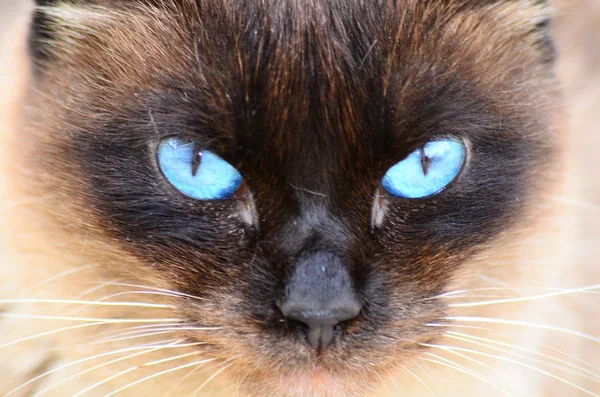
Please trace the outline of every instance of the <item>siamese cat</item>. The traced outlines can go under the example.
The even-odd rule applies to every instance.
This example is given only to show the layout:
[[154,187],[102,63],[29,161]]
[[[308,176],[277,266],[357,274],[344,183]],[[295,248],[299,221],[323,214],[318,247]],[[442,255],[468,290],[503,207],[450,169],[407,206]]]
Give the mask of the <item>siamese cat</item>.
[[557,201],[569,185],[563,96],[554,72],[556,54],[549,30],[549,4],[532,0],[47,0],[38,2],[29,32],[30,80],[19,128],[2,133],[2,245],[0,317],[0,396],[177,396],[246,397],[597,396],[600,363],[582,359],[580,347],[599,340],[579,330],[576,313],[555,299],[565,294],[594,292],[594,286],[581,288],[568,256],[570,222],[568,208]]

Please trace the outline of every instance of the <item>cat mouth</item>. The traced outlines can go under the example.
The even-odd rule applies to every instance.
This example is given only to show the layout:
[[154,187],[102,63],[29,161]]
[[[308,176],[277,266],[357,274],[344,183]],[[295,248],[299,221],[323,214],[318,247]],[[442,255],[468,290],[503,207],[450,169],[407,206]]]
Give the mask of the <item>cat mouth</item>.
[[252,392],[255,386],[260,388],[262,391],[269,390],[273,391],[273,395],[294,397],[307,396],[329,396],[333,395],[337,396],[341,395],[348,396],[362,395],[362,392],[355,390],[359,384],[363,390],[370,387],[368,386],[373,383],[366,379],[361,379],[363,382],[356,382],[357,378],[363,378],[363,376],[356,376],[356,374],[335,372],[322,365],[318,365],[309,369],[300,370],[288,373],[280,373],[276,372],[268,373],[262,373],[252,381],[253,384],[248,385],[248,389]]

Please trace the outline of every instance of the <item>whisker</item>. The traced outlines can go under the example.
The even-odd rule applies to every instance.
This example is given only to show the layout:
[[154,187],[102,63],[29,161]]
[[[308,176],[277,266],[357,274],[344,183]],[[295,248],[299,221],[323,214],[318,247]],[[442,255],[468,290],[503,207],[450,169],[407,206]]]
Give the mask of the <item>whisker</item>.
[[[95,292],[105,288],[109,286],[109,282],[105,282],[98,285],[96,285],[83,291],[75,296],[74,299],[79,300],[80,300],[85,296],[89,295]],[[73,315],[80,311],[84,309],[85,307],[81,308],[79,308],[70,312],[69,311],[69,315]],[[53,312],[57,312],[64,308],[67,305],[65,305],[60,308],[58,308]],[[111,281],[112,282],[119,281],[119,279]]]
[[449,346],[433,345],[428,346],[433,347],[441,348],[445,350],[447,349],[461,351],[479,355],[490,358],[492,358],[508,362],[527,368],[548,376],[562,382],[575,388],[585,393],[596,397],[600,397],[596,394],[588,390],[554,374],[531,365],[514,360],[506,357],[485,353],[470,349]]
[[[225,366],[218,370],[206,380],[193,392],[192,397],[196,397],[199,392],[205,387],[220,374],[233,365],[234,364],[230,364]],[[225,364],[233,360],[235,358],[231,358],[222,363]]]
[[520,326],[529,327],[553,331],[579,337],[598,343],[600,343],[600,339],[584,333],[550,325],[533,323],[514,320],[508,320],[496,318],[477,317],[461,316],[452,316],[448,317],[444,317],[444,319],[452,321],[473,322],[478,322],[500,324]]
[[412,376],[426,388],[432,395],[437,396],[437,393],[436,393],[418,376],[414,373],[405,365],[403,365],[402,368]]
[[[113,343],[122,341],[148,337],[167,334],[180,329],[178,328],[173,328],[169,330],[163,330],[150,332],[142,331],[146,333],[138,335],[131,336],[119,338],[119,337],[111,339],[106,339],[98,341],[91,342],[73,345],[65,347],[59,348],[60,349],[68,348],[87,347],[97,345]],[[52,348],[48,350],[53,350]]]
[[167,330],[152,332],[140,332],[139,334],[122,337],[107,339],[102,340],[88,343],[83,345],[77,345],[80,346],[90,346],[94,345],[112,343],[135,339],[139,339],[152,336],[162,335],[166,334],[171,333],[178,328],[174,328],[171,330]]
[[386,385],[385,384],[384,380],[382,379],[380,375],[376,370],[372,370],[372,371],[378,379],[382,386]]
[[[224,327],[206,327],[184,326],[177,326],[173,327],[157,328],[152,331],[209,331],[222,330]],[[145,332],[144,330],[140,330],[136,331],[132,331],[125,334],[117,335],[117,337],[132,335]],[[114,341],[120,339],[109,339],[109,341]]]
[[[416,361],[415,363],[419,368],[422,372],[422,374],[428,378],[435,388],[442,396],[446,397],[446,395],[443,390],[439,385],[437,382],[431,375],[432,372],[427,362],[420,360],[422,361]],[[425,370],[423,367],[424,365],[426,368]]]
[[112,294],[101,298],[96,301],[103,301],[117,297],[128,295],[152,295],[161,296],[176,297],[180,296],[172,293],[171,293],[147,290],[134,290],[132,291],[126,291]]
[[[178,322],[170,323],[164,323],[145,325],[136,326],[102,332],[97,335],[98,337],[115,335],[116,333],[117,338],[119,336],[128,335],[129,331],[134,332],[146,332],[148,329],[164,327],[175,327],[181,324],[185,324],[181,321]],[[124,331],[128,332],[122,333]]]
[[[157,377],[162,375],[176,371],[193,366],[198,366],[198,365],[207,363],[216,360],[214,359],[206,359],[168,369],[145,377],[136,381],[132,382],[105,395],[104,397],[109,397],[129,388],[143,382]],[[87,390],[80,392],[72,397],[77,397]],[[130,370],[138,369],[140,367],[134,367]]]
[[587,292],[598,289],[600,288],[600,285],[593,285],[587,287],[564,290],[556,292],[532,296],[512,298],[494,300],[486,301],[474,302],[455,304],[450,304],[449,307],[474,307],[508,303],[512,303],[530,301],[555,297],[583,292]]
[[11,341],[0,345],[0,349],[6,347],[23,342],[25,342],[36,338],[54,334],[56,333],[73,330],[75,329],[88,327],[102,325],[106,323],[98,323],[94,322],[96,323],[92,323],[80,324],[76,325],[47,331],[26,337]]
[[552,346],[542,343],[541,345],[556,352],[557,353],[569,358],[584,365],[588,366],[592,369],[600,372],[600,368],[585,361],[572,355],[568,354],[567,353]]
[[203,364],[199,364],[199,365],[194,368],[193,368],[184,376],[175,383],[166,393],[163,397],[169,397],[173,392],[174,391],[189,378],[200,370]]
[[[151,351],[155,351],[165,347],[170,346],[169,343],[177,343],[184,340],[169,340],[157,342],[143,346],[126,348],[103,353],[77,360],[49,370],[31,379],[22,384],[2,396],[7,397],[30,384],[49,375],[64,369],[84,362],[111,355],[130,352],[130,351],[147,350],[142,352],[138,352],[133,355],[128,356],[125,358],[132,357],[147,353]],[[40,395],[45,392],[73,378],[73,377],[70,377],[48,388],[36,393],[36,395]],[[74,377],[79,376],[94,369],[89,369],[74,376]],[[109,363],[116,362],[126,359],[124,358],[119,358]],[[168,345],[160,346],[153,346],[160,343],[165,343]],[[109,364],[105,363],[101,365],[93,368],[99,368]]]
[[431,297],[425,298],[419,301],[424,301],[440,299],[471,298],[478,297],[478,295],[469,295],[470,293],[477,292],[492,292],[496,291],[498,292],[505,291],[520,295],[518,297],[524,297],[523,294],[533,291],[541,291],[564,292],[564,294],[575,293],[581,293],[600,294],[600,291],[593,291],[596,289],[600,289],[600,285],[593,285],[589,286],[574,288],[540,287],[495,287],[477,288],[447,292]]
[[[42,390],[38,393],[31,397],[36,397],[56,387],[82,375],[118,362],[122,361],[139,356],[152,353],[158,350],[171,347],[171,345],[167,345],[165,346],[160,346],[149,349],[129,355],[112,360],[105,363],[100,364],[75,374],[56,383],[49,387]],[[179,341],[175,341],[172,347],[181,347],[175,344]]]
[[[164,328],[168,326],[175,326],[178,324],[184,324],[182,322],[178,323],[163,323],[132,327],[127,328],[101,332],[97,333],[95,337],[110,336],[119,337],[126,334],[130,334],[128,332],[121,334],[121,332],[135,329],[139,329],[138,333],[139,332],[146,332],[153,328]],[[97,341],[70,345],[62,347],[48,348],[49,351],[56,350],[62,350],[66,348],[73,348],[89,346],[104,343],[110,343],[110,339],[105,339],[102,341]],[[80,328],[86,326],[91,326],[104,325],[107,323],[96,323],[79,325],[63,328],[56,331],[73,329],[76,328]],[[55,331],[49,331],[49,333],[54,333]],[[113,323],[108,323],[108,325],[115,324]],[[36,335],[39,336],[44,336],[42,335]]]
[[[466,360],[472,362],[485,368],[501,375],[506,378],[511,378],[508,374],[482,362],[471,357],[466,356],[466,355],[453,350],[441,345],[425,344],[419,344],[426,347],[435,348],[439,348],[449,353],[453,354]],[[519,390],[516,390],[510,386],[510,390],[519,394],[520,395],[530,396],[531,395]]]
[[107,318],[95,318],[79,317],[35,315],[29,314],[7,313],[0,313],[0,317],[9,318],[34,319],[47,320],[72,321],[77,321],[112,324],[121,323],[149,323],[172,322],[179,320],[174,318],[156,319],[129,319]]
[[[519,346],[484,338],[469,335],[450,331],[447,334],[448,337],[481,346],[489,348],[505,353],[509,353],[521,358],[527,359],[536,363],[546,365],[576,374],[594,382],[600,382],[600,375],[580,366],[564,361],[549,355]],[[573,371],[561,365],[555,365],[520,354],[515,353],[508,350],[498,348],[486,343],[480,343],[476,341],[481,341],[495,344],[522,351],[542,357],[576,369],[582,372]],[[590,376],[583,375],[581,372],[585,373]]]
[[53,276],[45,280],[27,288],[23,289],[20,294],[22,296],[34,290],[50,283],[64,277],[89,269],[98,267],[100,265],[94,264],[96,265],[88,265],[79,267],[74,269],[70,269],[62,273]]
[[465,374],[473,377],[480,380],[507,395],[510,397],[515,397],[509,393],[503,388],[499,386],[487,378],[465,368],[464,367],[444,358],[429,352],[427,352],[426,355],[436,358],[437,360],[430,359],[426,358],[421,358],[421,360],[439,364],[456,370]]
[[[72,397],[77,397],[82,395],[89,391],[90,391],[112,380],[139,369],[147,365],[145,364],[141,365],[137,365],[121,371],[94,384],[89,386],[88,387],[73,395]],[[185,344],[170,346],[165,347],[173,347],[177,348],[198,345],[198,343],[193,343],[191,344]],[[113,392],[113,394],[121,390],[120,388],[119,390]],[[121,389],[125,390],[127,387]],[[131,383],[130,386],[134,386]],[[37,395],[33,397],[38,397]]]
[[450,324],[428,323],[424,325],[427,326],[433,327],[452,328],[461,328],[472,329],[488,331],[493,331],[492,329],[483,327],[472,326],[457,324]]
[[25,304],[29,303],[50,304],[74,304],[92,306],[113,306],[134,307],[157,308],[175,308],[175,306],[170,305],[146,303],[130,302],[112,302],[90,301],[64,300],[65,299],[0,299],[0,304]]
[[[167,358],[153,361],[142,365],[142,367],[146,367],[171,361],[172,361],[187,357],[200,354],[199,352],[195,351],[193,352],[187,353],[177,356]],[[199,343],[197,345],[201,344],[203,343]]]
[[190,298],[203,301],[206,301],[207,299],[200,297],[180,292],[166,289],[148,286],[134,284],[122,283],[112,283],[111,285],[127,287],[144,289],[151,290],[168,294],[171,296],[187,297]]
[[97,291],[110,286],[112,284],[118,282],[120,282],[120,279],[115,279],[113,280],[101,283],[86,290],[77,295],[75,298],[78,299],[84,296],[89,295]]

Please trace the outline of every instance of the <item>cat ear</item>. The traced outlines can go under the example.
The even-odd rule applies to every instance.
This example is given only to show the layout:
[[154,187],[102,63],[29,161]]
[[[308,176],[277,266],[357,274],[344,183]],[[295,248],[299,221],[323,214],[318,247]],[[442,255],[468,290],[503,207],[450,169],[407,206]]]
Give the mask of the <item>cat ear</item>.
[[58,4],[60,0],[35,0],[35,8],[33,14],[29,36],[29,52],[35,68],[38,69],[49,56],[49,46],[53,38],[50,20],[46,12],[48,8]]
[[497,21],[507,29],[507,33],[523,35],[528,37],[528,41],[533,44],[540,53],[542,57],[542,62],[547,63],[552,63],[556,57],[556,52],[552,36],[551,22],[553,14],[552,4],[552,0],[463,0],[461,9],[491,15]]
[[553,63],[557,56],[556,47],[555,47],[551,32],[551,19],[548,17],[543,21],[536,24],[536,32],[539,36],[538,43],[540,47],[544,54],[543,61],[547,63]]
[[[60,41],[57,32],[57,26],[63,23],[62,19],[63,17],[59,11],[60,9],[84,8],[88,6],[103,4],[102,1],[94,0],[34,0],[35,6],[32,17],[29,35],[29,52],[34,68],[36,72],[43,68],[45,63],[52,57],[52,53],[56,50],[56,43]],[[60,24],[56,21],[60,19]]]
[[[35,7],[31,21],[29,37],[29,53],[35,70],[43,69],[45,63],[51,58],[53,53],[64,44],[66,31],[77,29],[79,24],[83,24],[99,15],[102,10],[109,10],[114,7],[122,8],[129,5],[152,4],[161,4],[166,0],[34,0]],[[86,13],[87,8],[94,8],[94,12]],[[69,29],[64,29],[65,25]]]

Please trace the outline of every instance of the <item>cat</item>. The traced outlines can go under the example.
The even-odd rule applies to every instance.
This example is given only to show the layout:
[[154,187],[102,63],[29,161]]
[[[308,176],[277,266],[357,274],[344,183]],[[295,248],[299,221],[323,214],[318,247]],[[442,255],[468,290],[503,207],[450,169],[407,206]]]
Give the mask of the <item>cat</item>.
[[46,1],[39,2],[30,31],[31,83],[25,99],[22,127],[2,135],[3,242],[0,336],[2,354],[0,392],[5,396],[266,396],[306,397],[451,396],[572,396],[597,394],[598,362],[582,362],[577,350],[595,337],[578,331],[578,314],[553,298],[596,290],[593,285],[583,288],[568,262],[572,222],[568,208],[555,198],[567,196],[571,182],[563,96],[554,71],[556,52],[549,31],[550,9],[544,1],[468,0],[308,0],[303,2],[263,0]]

